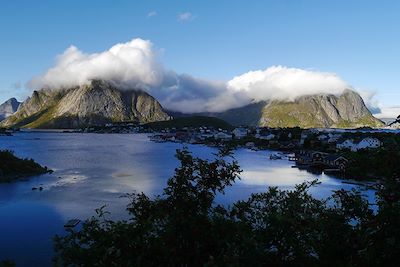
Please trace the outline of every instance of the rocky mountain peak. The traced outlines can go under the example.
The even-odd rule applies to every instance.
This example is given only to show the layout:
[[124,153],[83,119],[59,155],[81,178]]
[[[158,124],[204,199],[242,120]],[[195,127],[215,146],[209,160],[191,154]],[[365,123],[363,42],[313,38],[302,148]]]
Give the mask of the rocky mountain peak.
[[324,127],[328,128],[332,127],[341,128],[372,127],[381,127],[385,124],[374,117],[368,109],[360,95],[350,89],[346,89],[341,95],[325,94],[306,95],[299,97],[293,101],[263,101],[256,103],[252,103],[246,106],[229,110],[219,113],[205,113],[209,116],[214,116],[225,120],[233,125],[245,125],[273,127],[294,127],[311,128]]
[[118,88],[111,83],[103,80],[92,80],[90,83],[66,89],[58,90],[44,90],[34,91],[31,97],[24,102],[18,112],[6,120],[1,123],[5,126],[14,126],[34,128],[73,128],[91,125],[98,125],[110,122],[150,122],[170,119],[170,117],[163,109],[159,102],[147,93],[138,89],[122,90]]
[[15,98],[10,98],[2,104],[0,106],[0,120],[2,120],[10,116],[15,113],[18,109],[21,103]]

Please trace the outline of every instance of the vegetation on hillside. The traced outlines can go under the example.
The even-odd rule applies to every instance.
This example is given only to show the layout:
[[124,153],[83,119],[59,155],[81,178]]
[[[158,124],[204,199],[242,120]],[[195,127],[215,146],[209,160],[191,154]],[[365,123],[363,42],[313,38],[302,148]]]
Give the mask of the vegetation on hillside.
[[47,167],[43,167],[37,163],[32,159],[21,159],[15,156],[13,152],[9,150],[2,150],[0,153],[0,182],[9,182],[18,179],[31,176],[42,174],[51,171]]
[[199,127],[203,126],[216,128],[217,129],[219,128],[229,130],[233,129],[232,125],[220,119],[214,117],[198,116],[191,116],[187,117],[181,117],[166,121],[153,122],[145,124],[145,126],[151,129],[156,130],[162,130],[168,128],[175,128],[180,129],[186,127]]
[[222,206],[215,203],[216,194],[221,194],[238,179],[241,171],[236,161],[231,158],[229,150],[223,150],[212,160],[205,160],[193,157],[187,150],[177,151],[177,157],[181,163],[173,177],[169,179],[163,194],[152,198],[142,193],[130,194],[131,202],[127,208],[130,218],[125,221],[115,221],[108,219],[108,214],[102,207],[96,211],[98,216],[88,219],[80,230],[72,230],[65,236],[57,236],[55,240],[56,256],[54,263],[67,266],[364,266],[399,266],[400,236],[400,181],[397,176],[387,180],[377,189],[377,201],[374,209],[358,191],[336,191],[328,200],[315,199],[309,192],[310,187],[317,185],[316,181],[298,185],[292,190],[281,190],[276,187],[270,187],[266,192],[253,194],[249,199],[237,202],[230,206]]
[[378,149],[368,150],[363,150],[356,152],[347,151],[344,155],[350,160],[350,164],[348,164],[348,168],[346,169],[346,173],[349,177],[353,177],[357,179],[370,179],[383,178],[395,176],[400,176],[400,142],[394,141],[399,138],[393,138],[386,141],[385,147]]

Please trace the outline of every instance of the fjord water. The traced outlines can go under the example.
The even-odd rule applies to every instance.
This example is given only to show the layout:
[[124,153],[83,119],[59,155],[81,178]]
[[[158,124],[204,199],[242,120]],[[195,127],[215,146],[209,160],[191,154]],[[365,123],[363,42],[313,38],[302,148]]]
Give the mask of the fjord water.
[[[176,149],[183,148],[183,144],[171,143],[152,143],[145,134],[91,134],[48,132],[21,132],[11,136],[0,136],[0,149],[12,149],[17,156],[33,158],[39,163],[53,169],[54,173],[35,177],[22,181],[0,185],[0,259],[13,259],[19,266],[43,266],[50,265],[53,251],[51,238],[56,234],[66,233],[62,225],[71,218],[85,219],[95,214],[94,209],[107,204],[107,210],[112,212],[112,217],[122,219],[126,216],[124,209],[129,199],[120,196],[135,191],[152,195],[159,194],[179,163],[174,156]],[[318,178],[322,183],[311,191],[318,197],[328,197],[333,190],[341,188],[350,189],[355,185],[344,184],[338,179],[329,176],[312,174],[291,167],[292,163],[286,160],[269,160],[270,151],[253,151],[245,149],[240,149],[235,152],[235,156],[243,170],[242,179],[217,198],[218,203],[229,204],[236,200],[247,198],[251,193],[265,191],[268,186],[279,186],[283,188],[291,188],[296,184]],[[194,155],[209,159],[217,149],[199,145],[189,145],[189,149]],[[43,187],[42,191],[31,189],[34,187]],[[367,196],[372,197],[372,191],[366,191]]]

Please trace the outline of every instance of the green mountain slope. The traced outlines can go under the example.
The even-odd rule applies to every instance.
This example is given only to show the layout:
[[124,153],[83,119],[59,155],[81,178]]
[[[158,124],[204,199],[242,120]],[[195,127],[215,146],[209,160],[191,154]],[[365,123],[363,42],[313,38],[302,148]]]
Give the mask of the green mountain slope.
[[263,101],[257,103],[253,103],[243,107],[232,109],[219,113],[202,113],[201,115],[213,116],[222,119],[235,126],[241,125],[277,127],[290,127],[313,128],[321,127],[328,128],[347,128],[370,127],[376,128],[384,126],[384,123],[373,116],[366,106],[363,100],[356,92],[349,90],[345,90],[340,96],[324,94],[304,96],[300,97],[293,101],[273,101],[269,102]]

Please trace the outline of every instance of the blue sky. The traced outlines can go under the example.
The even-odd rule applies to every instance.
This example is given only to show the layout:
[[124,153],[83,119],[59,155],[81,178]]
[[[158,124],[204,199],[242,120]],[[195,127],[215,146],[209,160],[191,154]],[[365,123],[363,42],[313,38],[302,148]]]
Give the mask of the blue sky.
[[[187,0],[163,1],[124,1],[120,0],[66,1],[0,1],[0,103],[14,95],[21,100],[31,93],[24,85],[34,76],[41,74],[54,64],[55,57],[72,44],[87,53],[101,52],[120,42],[126,42],[134,38],[149,39],[160,52],[160,61],[169,69],[207,79],[227,80],[251,70],[257,70],[276,65],[335,73],[356,88],[376,92],[375,99],[384,107],[400,105],[400,66],[400,1],[319,1],[315,0],[237,1],[214,0],[192,1]],[[179,21],[179,14],[189,13],[187,20]]]

